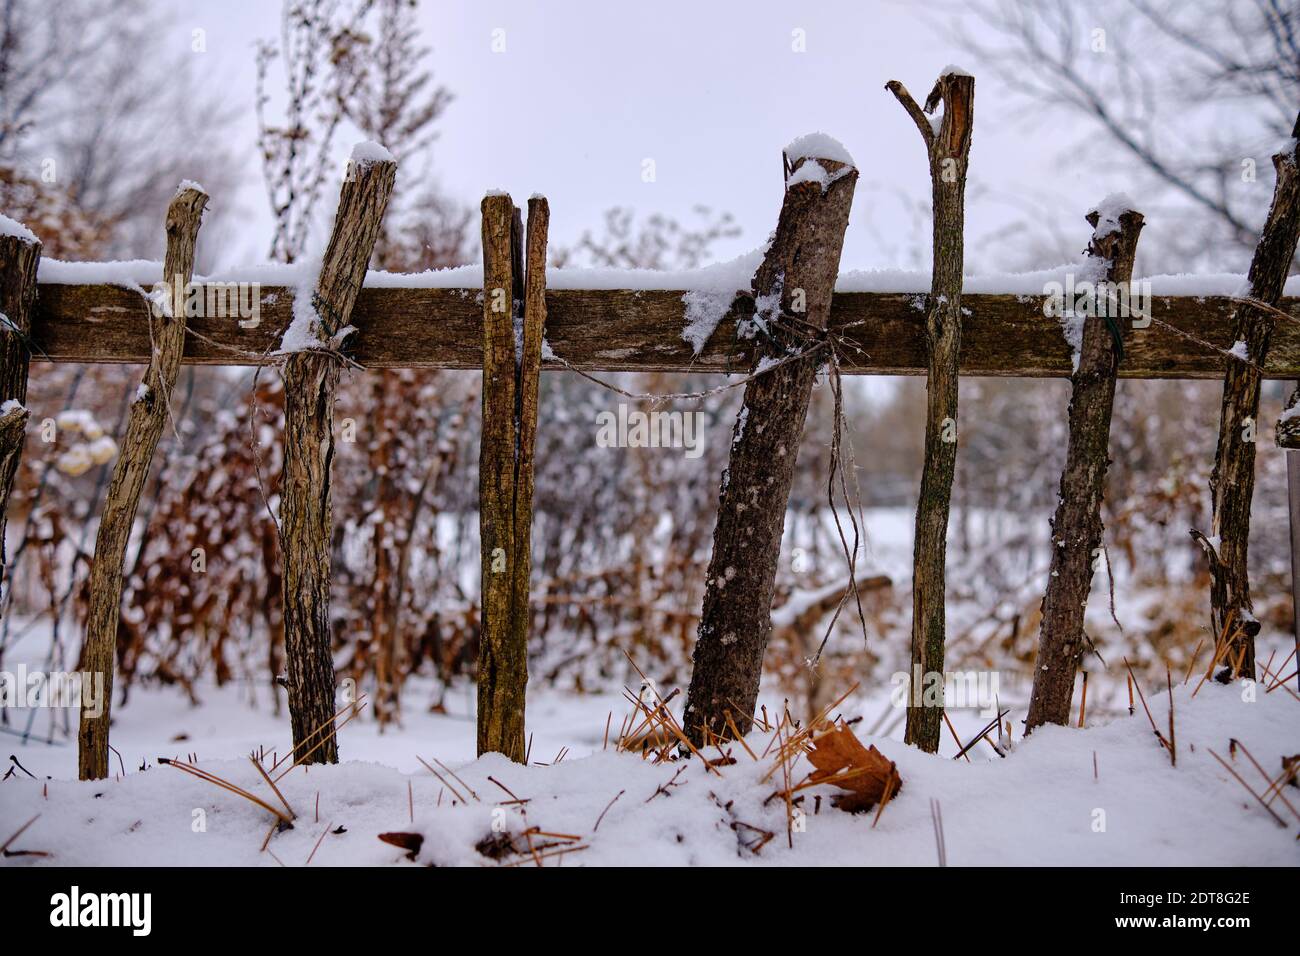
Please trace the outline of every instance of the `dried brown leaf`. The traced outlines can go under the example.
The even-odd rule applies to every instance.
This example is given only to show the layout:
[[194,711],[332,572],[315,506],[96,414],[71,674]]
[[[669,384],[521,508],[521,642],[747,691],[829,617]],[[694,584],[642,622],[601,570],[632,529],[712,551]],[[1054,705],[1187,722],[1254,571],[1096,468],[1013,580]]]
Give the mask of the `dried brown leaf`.
[[847,792],[834,797],[831,803],[838,808],[854,813],[865,811],[880,801],[887,791],[890,799],[897,795],[903,783],[894,763],[886,758],[875,746],[864,747],[849,727],[840,725],[814,736],[811,747],[806,756],[816,769],[809,777],[809,782],[830,784]]
[[424,839],[423,834],[407,832],[386,832],[378,835],[380,840],[408,851],[408,858],[414,860],[423,844]]

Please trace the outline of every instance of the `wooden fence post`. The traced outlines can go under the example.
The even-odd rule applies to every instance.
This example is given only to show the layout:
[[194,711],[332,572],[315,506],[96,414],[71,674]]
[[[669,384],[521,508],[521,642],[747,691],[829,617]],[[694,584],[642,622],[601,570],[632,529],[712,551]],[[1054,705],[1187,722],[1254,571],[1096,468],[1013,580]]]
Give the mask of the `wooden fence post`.
[[153,455],[170,414],[170,400],[179,370],[186,337],[186,291],[193,272],[196,239],[208,195],[195,185],[184,182],[169,205],[166,221],[167,240],[162,281],[149,300],[148,318],[155,349],[130,409],[127,428],[103,504],[89,580],[89,607],[81,668],[95,678],[102,677],[101,701],[89,703],[83,694],[79,735],[79,765],[80,779],[99,779],[108,775],[110,717],[119,619],[124,555]]
[[1277,181],[1268,215],[1248,272],[1250,302],[1239,305],[1235,313],[1236,343],[1244,343],[1247,361],[1232,360],[1225,374],[1216,457],[1210,480],[1213,504],[1211,539],[1196,530],[1191,532],[1207,554],[1211,576],[1211,626],[1215,644],[1215,660],[1227,665],[1220,673],[1224,680],[1240,677],[1255,678],[1254,639],[1261,626],[1252,613],[1248,571],[1249,520],[1253,495],[1261,374],[1276,321],[1272,310],[1281,296],[1300,232],[1300,115],[1289,145],[1273,157]]
[[[973,123],[974,77],[953,70],[939,76],[922,110],[901,83],[891,80],[886,87],[899,100],[919,130],[926,147],[932,187],[932,284],[926,312],[927,380],[927,412],[924,462],[915,520],[910,689],[904,741],[930,753],[938,750],[943,716],[943,675],[946,623],[946,543],[956,459],[964,252],[964,196]],[[926,115],[943,103],[943,116],[937,132]]]
[[25,407],[30,357],[28,342],[37,292],[37,275],[42,245],[26,227],[0,215],[0,318],[0,381],[0,584],[2,584],[5,564],[4,534],[8,500],[21,457],[29,414]]
[[[1109,289],[1098,289],[1095,300],[1100,308],[1084,318],[1076,371],[1072,376],[1066,464],[1061,477],[1056,511],[1051,523],[1051,570],[1043,602],[1039,646],[1025,732],[1045,723],[1068,724],[1076,672],[1085,650],[1084,616],[1094,570],[1101,555],[1103,528],[1100,512],[1109,460],[1108,445],[1124,331],[1132,326],[1131,316],[1117,315],[1117,304],[1130,300],[1112,297]],[[1087,215],[1094,231],[1086,252],[1093,263],[1088,280],[1127,285],[1131,281],[1137,241],[1144,222],[1142,215],[1115,201],[1106,201],[1104,218],[1096,209]]]
[[342,184],[334,223],[310,304],[295,302],[295,320],[284,336],[285,439],[280,526],[287,685],[295,761],[334,764],[339,758],[334,729],[335,683],[330,612],[331,472],[334,454],[333,409],[340,368],[339,348],[351,330],[349,323],[395,182],[396,163],[369,143],[355,149],[347,177]]
[[752,370],[809,348],[811,355],[776,366],[749,381],[733,433],[728,469],[723,474],[711,556],[683,723],[690,739],[700,745],[715,737],[732,738],[731,723],[742,734],[751,729],[765,651],[772,629],[771,606],[786,512],[799,446],[830,312],[831,300],[858,172],[845,150],[828,137],[806,137],[791,144],[785,156],[786,190],[774,237],[752,283],[757,312],[749,321],[758,336]]
[[481,625],[478,672],[477,753],[498,752],[519,763],[525,761],[525,716],[531,561],[531,525],[540,366],[545,316],[545,272],[549,209],[546,199],[534,196],[529,202],[526,252],[521,249],[521,216],[508,195],[487,195],[482,204],[482,240],[484,261],[482,422],[480,449]]

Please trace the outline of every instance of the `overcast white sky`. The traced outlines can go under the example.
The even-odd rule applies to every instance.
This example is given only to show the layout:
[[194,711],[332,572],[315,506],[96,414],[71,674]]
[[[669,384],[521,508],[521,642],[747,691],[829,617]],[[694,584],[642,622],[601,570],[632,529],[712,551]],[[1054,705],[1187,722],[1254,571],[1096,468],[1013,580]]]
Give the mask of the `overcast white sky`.
[[[1064,158],[1078,140],[1078,126],[1012,95],[949,40],[923,3],[828,1],[804,4],[766,0],[659,0],[649,3],[518,0],[424,0],[420,11],[436,80],[455,92],[434,151],[435,171],[449,194],[474,205],[490,187],[510,190],[518,203],[536,191],[551,199],[553,243],[570,243],[614,204],[686,218],[697,203],[732,212],[742,229],[741,236],[716,250],[724,258],[759,245],[774,226],[781,197],[780,150],[793,136],[820,129],[844,141],[862,171],[843,258],[844,268],[903,266],[928,268],[928,219],[917,220],[904,203],[928,200],[927,172],[919,135],[883,84],[897,77],[921,100],[945,65],[958,64],[977,74],[976,115],[968,193],[968,265],[978,271],[1029,266],[1027,261],[1007,262],[991,244],[980,242],[1013,218],[1015,197],[1034,192],[1081,250],[1089,231],[1081,215],[1108,192],[1132,186],[1118,169],[1101,174]],[[272,37],[279,29],[279,4],[270,0],[185,4],[173,28],[186,45],[194,27],[208,31],[200,76],[222,91],[240,118],[230,138],[249,163],[238,205],[247,215],[232,258],[245,262],[263,257],[271,231],[253,141],[253,36]],[[492,52],[493,30],[504,29],[506,52]],[[641,179],[644,159],[655,161],[656,182]],[[794,30],[804,30],[806,53],[791,49]],[[1098,163],[1106,167],[1108,144],[1099,143]],[[346,137],[339,144],[340,166],[351,142]],[[1104,24],[1116,36],[1124,23]]]

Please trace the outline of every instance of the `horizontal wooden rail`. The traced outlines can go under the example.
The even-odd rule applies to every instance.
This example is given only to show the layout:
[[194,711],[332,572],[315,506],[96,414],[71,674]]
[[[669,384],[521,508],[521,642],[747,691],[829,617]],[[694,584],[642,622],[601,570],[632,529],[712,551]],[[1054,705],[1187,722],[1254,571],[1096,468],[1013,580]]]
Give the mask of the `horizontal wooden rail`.
[[[548,344],[556,355],[583,370],[745,372],[750,366],[750,343],[735,338],[736,313],[728,314],[698,358],[681,338],[685,310],[681,290],[556,290],[546,291]],[[479,289],[372,287],[362,289],[353,313],[355,359],[364,366],[376,368],[419,367],[482,369],[482,309]],[[32,326],[33,359],[61,362],[145,363],[151,346],[141,294],[119,286],[41,284]],[[972,376],[1069,377],[1071,355],[1058,321],[1042,314],[1043,297],[1006,294],[964,294],[961,372]],[[1131,332],[1120,376],[1143,378],[1222,378],[1233,341],[1233,300],[1226,297],[1153,296],[1151,326]],[[840,293],[834,295],[830,326],[866,355],[844,350],[844,371],[855,374],[923,374],[926,368],[923,297],[912,293]],[[238,317],[192,317],[184,360],[187,364],[252,365],[264,363],[291,319],[293,289],[261,286],[258,327],[241,329]],[[1278,323],[1264,371],[1267,378],[1300,378],[1300,298],[1289,297],[1278,304],[1297,321]]]

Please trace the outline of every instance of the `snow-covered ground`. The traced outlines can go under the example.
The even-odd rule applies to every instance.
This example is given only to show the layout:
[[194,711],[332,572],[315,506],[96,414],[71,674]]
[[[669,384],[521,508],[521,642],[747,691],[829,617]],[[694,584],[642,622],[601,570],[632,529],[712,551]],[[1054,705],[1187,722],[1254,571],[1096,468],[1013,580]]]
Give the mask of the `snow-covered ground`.
[[[0,786],[0,842],[35,817],[10,849],[43,851],[49,856],[9,856],[4,864],[175,865],[406,865],[406,851],[377,839],[380,832],[416,833],[422,838],[414,862],[435,865],[576,864],[936,865],[938,855],[931,801],[938,801],[948,865],[1294,865],[1300,862],[1296,838],[1300,792],[1288,786],[1269,805],[1287,824],[1281,826],[1213,757],[1218,753],[1260,794],[1269,787],[1241,749],[1231,756],[1231,739],[1239,740],[1272,778],[1280,774],[1282,757],[1299,751],[1300,701],[1283,691],[1220,685],[1195,679],[1174,689],[1177,766],[1173,768],[1142,709],[1081,729],[1049,727],[1014,743],[1005,759],[981,743],[972,762],[920,753],[895,739],[870,736],[867,702],[845,702],[842,715],[867,717],[854,730],[897,764],[904,786],[882,813],[850,814],[831,807],[832,785],[808,787],[788,844],[781,772],[766,751],[772,735],[754,730],[748,748],[729,747],[735,762],[709,773],[698,758],[655,764],[612,744],[628,704],[613,694],[582,696],[537,692],[528,707],[532,766],[515,765],[496,754],[475,759],[469,693],[450,695],[448,716],[420,713],[413,689],[405,727],[380,734],[374,722],[352,721],[340,733],[343,764],[294,769],[278,784],[298,819],[263,846],[274,817],[246,799],[156,761],[196,753],[199,766],[273,803],[277,802],[247,756],[260,747],[285,751],[285,719],[251,708],[238,689],[206,690],[202,708],[192,708],[174,691],[136,692],[131,704],[118,710],[112,735],[127,772],[105,781],[76,782],[73,743],[10,748],[35,780],[16,769]],[[509,839],[524,852],[493,859],[475,847]],[[1156,726],[1168,727],[1168,696],[1147,695]],[[795,783],[813,769],[802,756],[790,769]],[[605,724],[612,711],[611,744],[605,746]],[[748,848],[774,833],[757,854]],[[541,859],[526,854],[530,838]]]
[[[1139,654],[1145,603],[1160,596],[1121,581],[1118,614],[1132,628],[1128,638],[1112,632],[1104,587],[1095,587],[1088,617],[1110,663],[1101,669],[1092,661],[1085,729],[1047,727],[1021,740],[1029,678],[1014,660],[961,662],[966,642],[953,637],[953,666],[980,684],[947,695],[955,735],[945,730],[937,757],[903,745],[903,712],[890,673],[907,658],[907,630],[871,637],[881,662],[830,716],[862,718],[851,726],[864,744],[874,744],[899,769],[904,787],[872,827],[874,812],[856,817],[833,808],[824,784],[801,791],[803,814],[787,845],[785,799],[773,796],[783,779],[770,754],[756,761],[740,746],[730,747],[736,762],[707,772],[697,758],[658,765],[615,748],[619,729],[630,708],[617,686],[584,695],[541,685],[530,687],[527,726],[531,738],[528,768],[497,757],[475,759],[474,686],[464,681],[445,691],[429,676],[405,683],[400,724],[381,729],[368,710],[340,731],[341,765],[292,770],[279,785],[298,819],[261,850],[273,817],[243,798],[160,763],[159,758],[184,759],[275,802],[270,790],[247,758],[284,755],[290,738],[283,699],[278,713],[265,681],[196,684],[197,706],[177,687],[144,682],[132,686],[127,704],[116,703],[111,741],[112,780],[77,783],[74,709],[6,707],[0,724],[0,757],[14,755],[0,784],[0,842],[36,818],[9,848],[51,854],[7,857],[2,864],[187,864],[303,865],[407,863],[405,852],[378,839],[381,832],[419,833],[418,863],[498,865],[520,859],[508,852],[501,860],[482,855],[477,845],[513,832],[515,846],[537,845],[544,864],[934,864],[939,860],[930,800],[938,801],[949,864],[1299,864],[1300,791],[1287,787],[1269,802],[1282,827],[1209,752],[1221,756],[1260,794],[1269,787],[1236,738],[1272,778],[1283,757],[1300,753],[1300,701],[1286,689],[1204,684],[1192,699],[1208,655],[1186,684],[1181,664],[1173,667],[1177,767],[1172,767],[1140,705],[1128,712],[1122,656]],[[911,516],[907,509],[871,509],[863,572],[892,574],[905,604]],[[3,666],[48,668],[52,639],[47,623],[15,620]],[[957,737],[970,742],[989,722],[988,706],[1008,709],[1011,746],[1005,759],[983,742],[955,761]],[[949,618],[955,636],[987,615],[986,601],[955,600]],[[1293,639],[1270,628],[1260,637],[1260,661],[1282,662],[1290,654]],[[1155,723],[1165,732],[1169,718],[1162,666],[1158,689],[1144,684]],[[77,629],[69,624],[52,666],[72,667]],[[781,712],[782,694],[771,684],[762,698],[769,714]],[[762,757],[772,735],[755,730],[747,745]],[[812,770],[804,756],[791,769],[794,784]],[[618,680],[636,689],[638,677],[630,665]],[[803,703],[791,699],[789,707],[801,719]],[[756,854],[748,847],[773,834]]]

